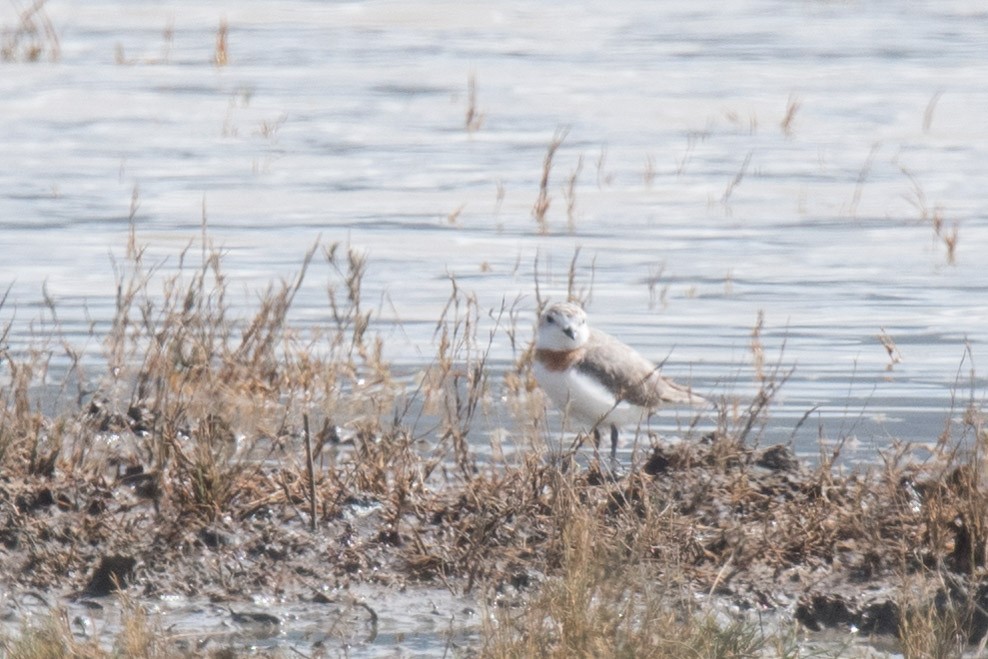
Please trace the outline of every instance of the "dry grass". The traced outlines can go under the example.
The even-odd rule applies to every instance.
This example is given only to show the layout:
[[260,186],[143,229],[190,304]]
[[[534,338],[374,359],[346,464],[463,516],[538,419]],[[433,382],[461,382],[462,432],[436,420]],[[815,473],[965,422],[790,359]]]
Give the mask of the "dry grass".
[[54,62],[58,60],[61,54],[58,34],[46,11],[46,0],[35,0],[22,10],[13,2],[14,7],[17,12],[17,20],[13,25],[0,27],[0,61],[13,62],[36,62],[44,60]]
[[4,642],[0,638],[0,646],[9,659],[58,659],[64,657],[94,658],[107,656],[95,642],[80,642],[75,639],[66,614],[62,611],[55,610],[41,624],[31,627],[25,627],[18,638]]
[[[835,467],[839,445],[812,470],[798,465],[784,447],[757,448],[772,404],[790,372],[765,360],[760,316],[750,338],[759,391],[748,406],[722,404],[715,431],[673,447],[643,436],[650,448],[619,478],[595,462],[580,468],[573,452],[547,460],[540,402],[528,373],[528,317],[512,302],[487,311],[451,277],[449,300],[435,326],[435,356],[418,378],[399,377],[387,361],[361,286],[369,264],[359,252],[342,245],[317,245],[304,256],[298,274],[267,289],[247,315],[233,311],[221,257],[204,228],[199,249],[185,249],[172,271],[150,262],[133,232],[117,271],[117,311],[101,339],[106,369],[90,392],[78,352],[61,336],[53,304],[37,344],[25,350],[2,349],[0,400],[1,538],[8,555],[6,586],[12,589],[64,588],[150,596],[175,591],[227,599],[264,591],[307,600],[322,582],[342,589],[363,579],[401,586],[421,581],[476,595],[494,610],[480,650],[484,656],[807,656],[801,631],[732,609],[792,611],[808,626],[827,624],[821,610],[838,611],[841,624],[864,625],[869,618],[855,608],[855,593],[868,584],[890,583],[887,626],[907,656],[946,656],[983,638],[982,594],[988,547],[988,485],[983,467],[988,438],[979,410],[971,408],[959,428],[946,433],[933,459],[917,464],[908,445],[886,450],[881,468],[844,474]],[[46,624],[0,642],[8,656],[106,656],[99,648],[76,640],[57,610]],[[329,326],[305,333],[288,322],[291,306],[314,260],[329,268]],[[518,414],[522,452],[512,459],[478,460],[477,424],[499,404]],[[138,605],[131,603],[115,653],[166,657],[175,647]],[[59,390],[64,412],[52,416],[31,392],[45,383],[55,354],[66,355],[73,368]],[[518,359],[498,383],[509,399],[503,404],[492,393],[491,347],[506,336]],[[110,556],[127,567],[112,573],[117,583],[97,588],[96,566]],[[576,275],[578,254],[569,265],[568,289],[573,300],[590,296]],[[355,524],[351,512],[358,508],[374,511]],[[12,329],[10,322],[0,326],[0,347]]]
[[538,196],[532,210],[532,214],[536,221],[541,235],[549,232],[548,222],[546,216],[550,206],[552,198],[549,192],[549,184],[554,156],[567,137],[568,129],[563,129],[556,132],[551,140],[544,157]]
[[576,229],[576,188],[583,166],[583,156],[579,155],[576,165],[567,180],[567,184],[564,191],[566,201],[567,213],[567,226],[570,233],[574,233]]
[[900,170],[910,183],[910,194],[906,196],[907,201],[916,208],[920,216],[920,221],[930,224],[933,231],[934,240],[942,244],[946,252],[946,260],[948,265],[956,265],[956,252],[959,239],[959,225],[954,221],[948,229],[942,208],[939,204],[931,209],[928,204],[925,192],[916,176],[905,167],[900,165]]
[[148,659],[171,659],[189,655],[173,635],[164,630],[144,608],[126,595],[120,595],[120,616],[118,630],[111,639],[103,639],[84,632],[85,626],[80,620],[70,621],[65,609],[54,608],[37,623],[25,624],[16,638],[5,638],[0,635],[0,648],[9,659],[60,659],[64,657],[75,657],[81,659],[108,659],[112,657],[142,657]]
[[217,32],[213,61],[214,65],[218,67],[225,67],[229,62],[228,40],[229,28],[227,21],[225,19],[220,22]]
[[802,104],[796,96],[790,96],[787,102],[786,112],[780,124],[780,128],[787,139],[792,137],[794,133],[793,126],[798,112]]
[[472,72],[468,79],[468,88],[467,101],[468,105],[465,117],[465,127],[468,133],[478,132],[483,125],[484,119],[484,115],[480,110],[478,106],[476,76]]
[[482,656],[495,657],[604,657],[637,656],[672,657],[695,653],[705,656],[746,656],[757,650],[760,634],[740,624],[723,630],[709,617],[694,613],[683,574],[677,567],[679,556],[669,561],[663,571],[655,571],[650,564],[656,541],[663,532],[676,532],[675,521],[663,511],[646,506],[636,514],[635,529],[629,528],[616,499],[587,497],[587,485],[557,472],[549,479],[552,493],[547,514],[557,521],[551,554],[555,566],[535,596],[522,607],[501,609],[494,618]]

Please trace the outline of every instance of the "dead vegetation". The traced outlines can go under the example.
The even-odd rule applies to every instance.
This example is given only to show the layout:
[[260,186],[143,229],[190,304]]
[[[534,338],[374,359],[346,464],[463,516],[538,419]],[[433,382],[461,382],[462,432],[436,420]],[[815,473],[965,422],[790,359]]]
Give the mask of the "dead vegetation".
[[933,231],[934,240],[942,244],[945,248],[947,265],[956,265],[956,251],[959,238],[959,225],[955,221],[948,229],[944,216],[944,210],[939,204],[930,209],[925,192],[918,179],[909,169],[900,165],[900,170],[910,183],[910,194],[905,197],[910,204],[919,212],[921,222],[930,224]]
[[13,24],[0,26],[0,61],[11,62],[21,62],[58,61],[61,54],[60,41],[56,30],[46,11],[46,0],[35,0],[22,9],[16,2],[12,4],[17,17]]
[[465,128],[468,133],[473,133],[478,131],[482,128],[484,120],[484,115],[480,110],[478,106],[478,99],[476,79],[475,74],[471,73],[468,79],[467,108],[465,116]]
[[[562,129],[556,131],[547,149],[544,157],[538,195],[532,210],[532,214],[536,221],[539,229],[539,233],[544,235],[549,233],[549,226],[546,216],[551,204],[552,198],[549,192],[549,184],[553,161],[557,151],[568,135],[568,129]],[[573,201],[569,203],[569,214],[572,218]],[[568,192],[572,198],[573,189],[571,185]],[[575,176],[571,179],[571,183],[575,182]]]
[[[38,345],[23,351],[0,347],[0,535],[5,587],[13,592],[56,589],[85,599],[118,594],[133,599],[119,652],[168,657],[175,649],[135,601],[177,592],[227,602],[265,591],[293,601],[316,602],[325,586],[342,589],[366,581],[398,586],[426,583],[473,594],[490,608],[479,652],[483,656],[806,656],[803,633],[783,624],[765,625],[759,614],[792,614],[809,630],[832,626],[894,636],[905,656],[945,656],[986,641],[988,488],[984,468],[988,434],[975,407],[943,440],[932,458],[917,462],[911,447],[895,445],[882,454],[882,468],[844,473],[836,465],[839,446],[812,468],[800,464],[785,446],[758,447],[758,433],[788,372],[765,361],[760,318],[750,338],[760,391],[748,407],[723,405],[715,431],[674,446],[643,436],[644,450],[621,475],[572,451],[546,456],[536,397],[527,371],[527,318],[511,303],[487,311],[452,278],[449,302],[435,325],[435,358],[417,378],[399,377],[385,359],[374,316],[362,300],[366,258],[346,245],[317,245],[305,255],[296,277],[270,286],[247,317],[234,313],[220,256],[203,228],[200,250],[187,249],[170,275],[147,258],[133,233],[118,271],[116,312],[103,339],[105,374],[90,380],[77,357],[60,391],[64,412],[47,414],[33,391],[46,383],[54,354],[77,354],[60,339],[54,314]],[[0,642],[7,656],[108,656],[73,637],[55,606],[50,622]],[[291,304],[314,259],[329,265],[329,325],[303,333],[288,322]],[[481,460],[476,423],[492,406],[503,405],[495,387],[521,421],[511,458],[497,445]],[[488,362],[493,341],[505,335],[516,348],[517,362],[500,374]],[[11,322],[0,326],[0,346],[5,346]]]

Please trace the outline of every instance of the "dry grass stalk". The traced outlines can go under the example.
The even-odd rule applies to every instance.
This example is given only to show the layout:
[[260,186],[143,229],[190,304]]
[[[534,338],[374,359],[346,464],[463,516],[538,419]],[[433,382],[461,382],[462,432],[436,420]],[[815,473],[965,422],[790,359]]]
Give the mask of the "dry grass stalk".
[[565,189],[565,196],[567,204],[567,221],[568,229],[571,233],[575,232],[576,226],[576,185],[583,168],[583,158],[582,153],[578,158],[576,166],[568,179],[567,185]]
[[228,46],[228,34],[229,30],[227,21],[225,19],[221,21],[217,30],[216,41],[213,59],[214,66],[223,67],[227,65],[229,61]]
[[937,90],[931,97],[924,111],[923,120],[923,133],[929,133],[931,128],[934,114],[936,107],[942,95],[942,90]]
[[27,8],[20,11],[16,26],[0,30],[0,61],[17,62],[37,62],[45,58],[54,63],[60,58],[60,43],[57,32],[45,9],[46,0],[34,0]]
[[752,329],[751,336],[750,347],[752,354],[754,372],[756,381],[760,382],[764,382],[765,378],[765,371],[764,373],[765,362],[764,347],[761,339],[761,335],[764,328],[764,312],[759,310],[755,325]]
[[872,145],[866,158],[859,172],[852,197],[849,207],[848,213],[852,218],[856,217],[857,209],[863,194],[864,186],[869,176],[876,156],[881,147],[881,143],[877,142]]
[[471,73],[468,79],[468,105],[465,120],[465,126],[468,133],[479,131],[483,124],[484,120],[484,114],[478,109],[477,100],[477,91],[476,78],[475,74]]
[[921,221],[930,223],[933,230],[934,238],[942,243],[946,250],[947,265],[954,265],[956,261],[956,250],[959,238],[959,227],[957,222],[953,223],[949,230],[945,227],[944,210],[938,205],[931,209],[928,205],[925,193],[916,177],[906,167],[900,166],[901,171],[909,181],[911,189],[911,195],[906,198],[919,212]]
[[685,173],[687,165],[690,163],[697,144],[707,139],[710,135],[710,131],[689,131],[687,134],[687,144],[683,156],[677,162],[676,175],[680,176]]
[[956,251],[959,235],[959,230],[958,223],[954,222],[949,231],[944,228],[945,223],[942,208],[938,207],[933,212],[931,220],[935,236],[942,242],[946,250],[947,263],[950,265],[956,265]]
[[303,439],[305,448],[306,474],[308,478],[308,491],[310,519],[310,530],[315,532],[318,524],[317,515],[317,502],[316,493],[315,472],[312,448],[312,439],[310,430],[309,415],[304,413],[303,416]]
[[727,185],[721,199],[722,204],[727,208],[730,199],[735,189],[740,185],[747,173],[747,171],[753,156],[753,152],[749,152],[746,156],[734,178]]
[[894,366],[902,361],[902,355],[894,341],[884,328],[880,328],[880,333],[878,337],[880,342],[885,349],[889,358],[889,362],[886,366],[886,371],[892,371]]
[[787,138],[791,138],[793,134],[793,125],[797,113],[801,106],[801,103],[798,98],[794,96],[790,96],[787,103],[786,113],[780,123],[780,127],[783,133]]
[[646,161],[643,176],[643,181],[646,186],[650,188],[654,182],[657,173],[656,169],[654,156],[649,153],[646,157]]
[[573,258],[571,258],[567,272],[567,301],[575,302],[584,307],[588,306],[591,302],[593,298],[593,289],[596,272],[596,257],[592,258],[589,268],[589,281],[584,285],[578,284],[579,258],[582,249],[578,247],[574,250]]
[[557,150],[563,143],[568,133],[568,129],[556,131],[548,147],[544,158],[538,196],[533,208],[532,213],[537,222],[541,234],[548,234],[548,225],[546,217],[551,201],[548,188],[553,159]]
[[654,266],[649,266],[649,272],[646,281],[649,294],[649,309],[653,310],[660,304],[664,309],[667,305],[667,297],[669,289],[669,285],[662,286],[660,290],[658,286],[665,272],[665,263],[660,263]]
[[606,147],[602,147],[595,164],[596,165],[597,181],[597,188],[602,189],[605,185],[610,185],[613,181],[613,175],[606,172],[607,151]]

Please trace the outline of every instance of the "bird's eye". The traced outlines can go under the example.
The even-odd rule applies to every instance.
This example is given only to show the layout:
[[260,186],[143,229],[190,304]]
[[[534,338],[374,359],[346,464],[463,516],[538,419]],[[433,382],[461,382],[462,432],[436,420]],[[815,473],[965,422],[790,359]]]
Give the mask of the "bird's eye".
[[549,324],[553,324],[555,323],[555,319],[554,316],[550,315],[549,314],[546,318],[546,319]]

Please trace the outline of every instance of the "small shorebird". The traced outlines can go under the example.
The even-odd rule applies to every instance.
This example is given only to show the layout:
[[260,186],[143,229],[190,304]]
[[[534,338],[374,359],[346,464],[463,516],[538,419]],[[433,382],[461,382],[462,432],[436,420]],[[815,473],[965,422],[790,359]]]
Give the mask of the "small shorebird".
[[556,303],[547,308],[540,317],[535,347],[534,375],[541,388],[564,415],[585,425],[592,430],[599,446],[601,428],[610,427],[612,460],[616,454],[619,427],[640,423],[663,404],[706,405],[707,400],[683,386],[662,377],[657,366],[621,341],[588,325],[586,313],[577,305],[570,303]]

